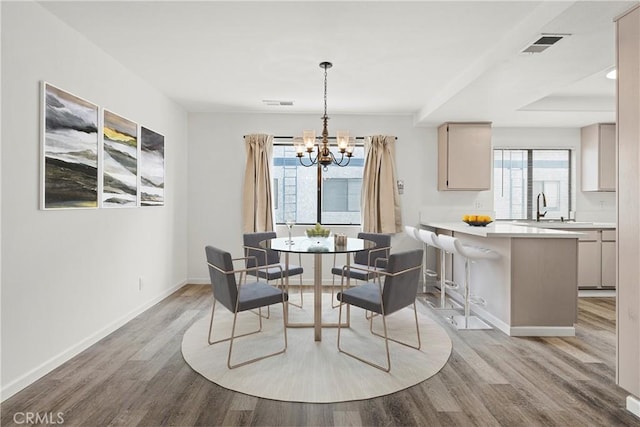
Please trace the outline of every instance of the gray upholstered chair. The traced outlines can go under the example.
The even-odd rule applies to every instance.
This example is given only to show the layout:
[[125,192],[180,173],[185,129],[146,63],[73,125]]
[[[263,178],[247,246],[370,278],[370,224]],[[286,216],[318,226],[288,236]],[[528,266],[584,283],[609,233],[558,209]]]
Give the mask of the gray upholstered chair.
[[[281,261],[279,252],[269,249],[262,248],[259,242],[271,239],[276,238],[276,233],[272,231],[264,232],[245,233],[243,237],[245,257],[248,257],[246,263],[247,268],[263,267],[259,269],[250,271],[248,274],[270,281],[279,279],[282,287],[285,277],[299,276],[300,305],[294,303],[289,300],[289,304],[294,305],[301,308],[303,304],[303,297],[302,280],[303,268],[299,265],[294,265],[290,263],[288,267]],[[298,263],[301,264],[301,257],[298,253]],[[285,290],[289,293],[289,288]]]
[[[356,280],[367,281],[374,277],[374,271],[379,270],[384,271],[389,254],[391,243],[391,236],[387,234],[359,232],[357,236],[358,238],[376,242],[375,248],[368,250],[358,251],[354,256],[353,260],[348,269],[346,265],[336,266],[336,255],[334,255],[334,262],[332,270],[332,301],[334,296],[335,280],[336,276],[340,276],[342,280],[348,277]],[[333,301],[331,306],[335,308],[339,305],[333,305]]]
[[[287,346],[287,338],[285,320],[286,316],[285,303],[288,299],[288,293],[261,281],[243,282],[242,278],[247,278],[246,273],[260,267],[254,267],[250,269],[234,269],[233,261],[245,260],[245,258],[232,259],[229,253],[208,245],[205,249],[214,300],[213,301],[208,339],[210,345],[226,341],[230,341],[227,363],[229,369],[241,366],[286,352]],[[231,362],[234,339],[260,332],[262,328],[263,317],[260,309],[263,307],[282,303],[283,312],[284,348],[279,351],[244,361],[235,365]],[[213,328],[216,300],[234,314],[232,330],[229,338],[212,341],[211,336]],[[237,313],[258,308],[259,330],[235,336]],[[236,282],[235,273],[240,273],[240,283]]]
[[[386,271],[376,270],[368,270],[376,276],[374,280],[361,285],[345,289],[341,286],[341,291],[337,295],[337,299],[340,303],[337,340],[337,346],[339,351],[367,364],[387,372],[391,370],[391,365],[388,340],[416,349],[420,349],[421,343],[415,302],[417,293],[417,289],[421,272],[423,249],[418,249],[389,255]],[[376,314],[369,317],[371,333],[385,339],[385,343],[387,363],[386,367],[379,365],[359,356],[344,350],[341,346],[341,332],[342,308],[345,304],[356,306]],[[404,308],[413,305],[417,338],[417,346],[388,337],[387,331],[386,316]],[[378,314],[382,319],[384,336],[373,331],[373,320]]]

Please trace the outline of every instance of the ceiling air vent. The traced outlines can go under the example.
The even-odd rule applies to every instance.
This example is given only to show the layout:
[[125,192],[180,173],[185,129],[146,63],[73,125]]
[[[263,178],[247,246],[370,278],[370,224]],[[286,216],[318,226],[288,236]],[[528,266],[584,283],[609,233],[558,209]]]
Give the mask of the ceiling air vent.
[[571,34],[542,34],[537,40],[523,50],[521,53],[527,53],[531,54],[536,53],[540,53],[552,46],[565,37]]
[[262,100],[262,103],[268,106],[292,106],[294,105],[293,101],[273,100]]

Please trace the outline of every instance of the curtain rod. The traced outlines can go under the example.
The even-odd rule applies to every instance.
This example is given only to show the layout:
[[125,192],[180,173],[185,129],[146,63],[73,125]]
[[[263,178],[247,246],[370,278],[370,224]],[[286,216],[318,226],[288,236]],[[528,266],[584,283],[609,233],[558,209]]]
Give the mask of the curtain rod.
[[[273,136],[274,139],[293,139],[296,137],[290,136]],[[356,140],[363,140],[366,138],[364,137],[355,137]],[[334,140],[337,138],[335,137],[329,136],[328,139]],[[316,139],[320,139],[322,138],[321,136],[317,136]],[[249,135],[244,135],[243,138],[245,138]],[[397,137],[393,137],[396,139],[397,141]]]

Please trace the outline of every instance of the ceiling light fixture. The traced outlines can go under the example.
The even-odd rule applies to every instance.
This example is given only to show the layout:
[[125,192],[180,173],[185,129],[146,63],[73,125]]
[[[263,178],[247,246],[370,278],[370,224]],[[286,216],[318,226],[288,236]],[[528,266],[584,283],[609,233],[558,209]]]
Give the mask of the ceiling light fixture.
[[615,69],[613,69],[606,74],[606,78],[614,80],[617,78],[617,70]]
[[[343,167],[348,165],[352,156],[355,145],[355,140],[349,136],[349,131],[338,131],[335,138],[340,156],[339,161],[329,148],[329,136],[327,124],[329,118],[327,115],[327,71],[334,64],[325,61],[319,64],[320,68],[324,69],[324,114],[322,118],[323,123],[322,138],[318,144],[314,130],[304,130],[302,138],[295,138],[294,143],[296,154],[302,166],[309,167],[316,165],[321,166],[326,170],[329,165],[334,164],[338,166]],[[308,155],[310,163],[306,165],[303,161],[305,150]],[[312,153],[317,145],[317,152],[316,156],[312,158]]]

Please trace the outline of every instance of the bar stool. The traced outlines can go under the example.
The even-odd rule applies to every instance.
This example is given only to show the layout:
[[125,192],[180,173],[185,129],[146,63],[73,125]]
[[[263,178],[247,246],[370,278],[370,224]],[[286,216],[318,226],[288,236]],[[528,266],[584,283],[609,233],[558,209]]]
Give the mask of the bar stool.
[[441,291],[440,300],[440,307],[433,307],[439,309],[446,309],[457,308],[461,307],[457,303],[453,305],[453,299],[451,306],[447,307],[446,300],[446,289],[450,289],[454,290],[459,288],[459,286],[456,282],[446,279],[446,256],[447,252],[444,247],[440,244],[438,235],[431,231],[423,229],[417,230],[419,240],[424,242],[425,246],[432,246],[440,251],[440,293]]
[[433,279],[437,277],[437,272],[427,268],[428,252],[428,247],[427,243],[421,240],[419,234],[419,229],[415,227],[411,226],[404,226],[405,233],[414,239],[418,241],[423,243],[424,248],[423,253],[422,273],[423,279],[423,289],[426,293],[426,285],[428,277]]
[[451,316],[450,319],[458,330],[481,329],[492,329],[492,327],[476,316],[470,316],[470,304],[487,305],[484,299],[471,295],[470,291],[471,281],[471,263],[482,260],[489,260],[499,258],[499,254],[492,250],[475,246],[463,244],[458,238],[439,234],[438,238],[439,244],[447,251],[464,258],[465,264],[464,310],[464,316],[459,315]]

